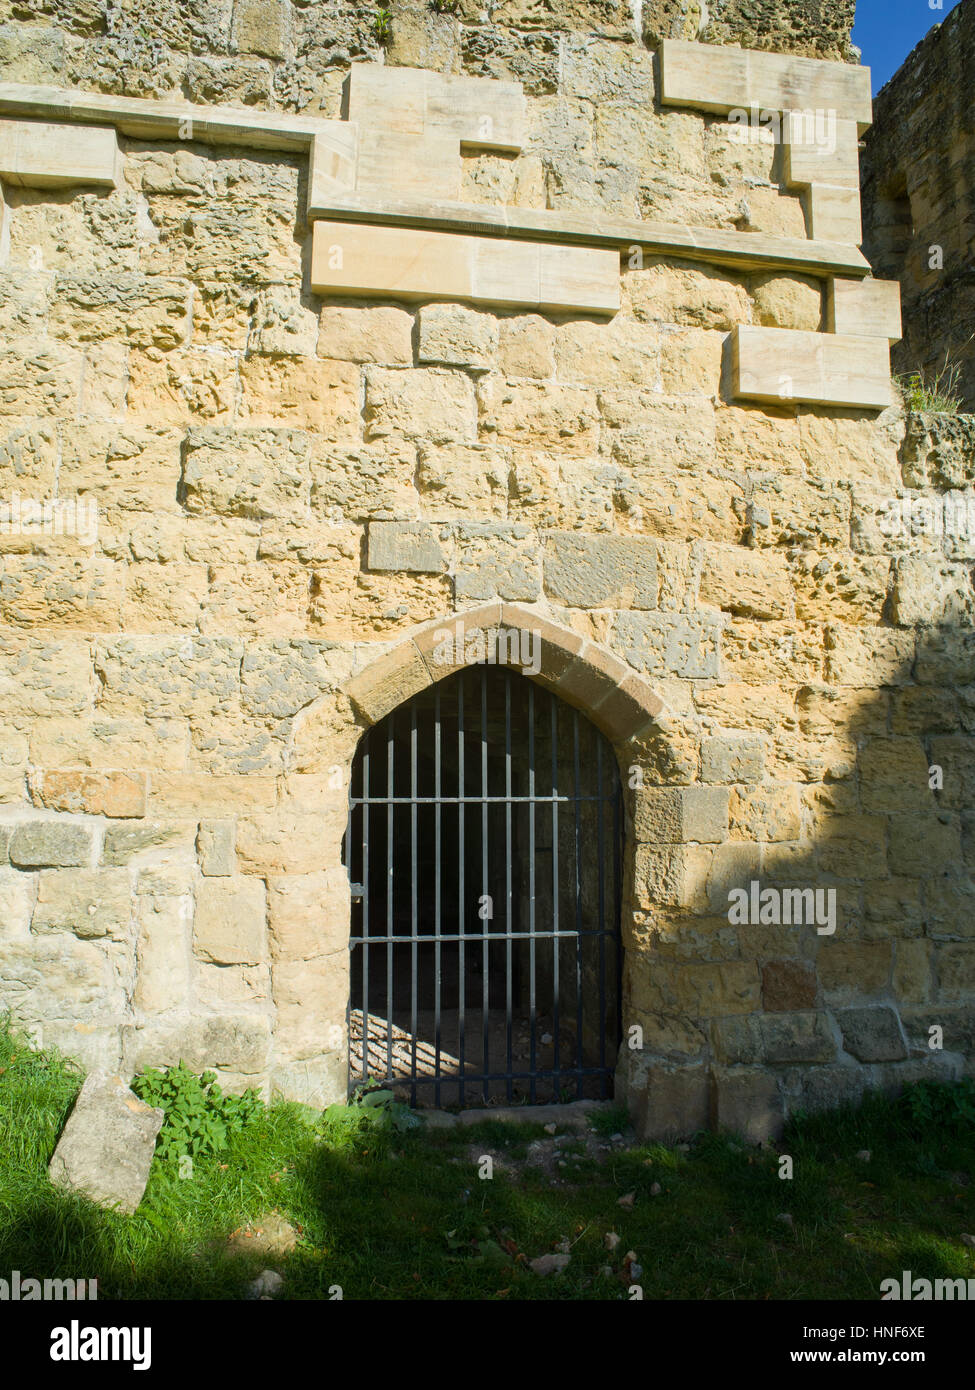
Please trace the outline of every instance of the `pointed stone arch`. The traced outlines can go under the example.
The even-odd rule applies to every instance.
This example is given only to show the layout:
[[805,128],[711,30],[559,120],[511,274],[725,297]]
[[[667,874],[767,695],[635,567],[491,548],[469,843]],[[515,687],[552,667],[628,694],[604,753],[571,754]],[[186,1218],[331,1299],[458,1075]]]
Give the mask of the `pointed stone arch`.
[[[640,836],[631,836],[642,791],[631,781],[631,768],[668,761],[679,727],[650,683],[602,645],[525,606],[496,602],[428,622],[381,652],[312,703],[295,723],[290,752],[291,771],[282,779],[274,835],[284,843],[295,830],[303,850],[298,861],[283,868],[280,880],[268,879],[272,941],[272,976],[277,1014],[275,1033],[275,1081],[281,1094],[317,1103],[343,1098],[347,1039],[345,1007],[337,1008],[338,997],[348,998],[348,941],[351,925],[350,883],[341,855],[347,821],[347,795],[356,749],[363,733],[413,696],[479,659],[478,640],[506,640],[504,661],[584,714],[612,745],[620,771],[625,810],[623,877],[624,1035],[630,957],[627,922],[635,902],[633,890]],[[309,942],[320,926],[325,941],[320,955],[313,954]],[[316,1035],[329,1042],[316,1053],[311,1041]],[[649,785],[658,782],[657,772],[650,772]]]

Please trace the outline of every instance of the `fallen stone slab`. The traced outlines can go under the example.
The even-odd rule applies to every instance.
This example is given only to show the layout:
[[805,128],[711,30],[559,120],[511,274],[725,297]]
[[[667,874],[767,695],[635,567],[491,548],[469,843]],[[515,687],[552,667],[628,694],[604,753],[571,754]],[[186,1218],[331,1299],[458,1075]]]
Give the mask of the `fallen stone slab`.
[[157,1137],[164,1119],[164,1110],[148,1106],[136,1097],[120,1077],[96,1070],[86,1078],[48,1167],[49,1177],[56,1186],[85,1195],[102,1206],[132,1215],[137,1208],[145,1191]]

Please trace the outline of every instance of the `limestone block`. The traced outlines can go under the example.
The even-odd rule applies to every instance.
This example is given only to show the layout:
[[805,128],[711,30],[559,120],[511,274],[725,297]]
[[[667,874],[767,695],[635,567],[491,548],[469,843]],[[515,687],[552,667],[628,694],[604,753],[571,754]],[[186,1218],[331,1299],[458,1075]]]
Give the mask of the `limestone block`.
[[549,378],[555,373],[554,348],[554,329],[548,321],[535,314],[501,318],[498,324],[499,336],[497,356],[499,370],[507,377],[526,377]]
[[142,893],[142,883],[136,905],[138,935],[136,984],[133,994],[133,1005],[146,1016],[184,1007],[188,1001],[190,988],[188,941],[192,904],[188,895]]
[[774,552],[750,550],[742,547],[710,546],[707,551],[700,584],[700,597],[703,602],[740,616],[765,620],[786,618],[792,614],[794,600],[785,556]]
[[131,886],[128,872],[109,868],[96,870],[74,869],[41,871],[38,882],[37,900],[31,924],[34,934],[72,932],[81,939],[94,939],[108,937],[121,941],[128,941],[132,933],[132,917]]
[[204,820],[200,824],[197,840],[197,848],[202,874],[211,877],[230,877],[236,874],[236,823],[232,820]]
[[197,893],[193,933],[193,947],[197,955],[216,964],[258,965],[266,958],[266,913],[264,884],[253,876],[211,879],[200,884]]
[[553,532],[546,535],[543,568],[545,592],[555,601],[572,608],[656,608],[658,599],[657,547],[654,541],[636,537],[616,537],[601,535],[569,535]]
[[768,1012],[791,1012],[814,1008],[817,1001],[818,985],[815,969],[809,962],[798,960],[772,960],[762,965],[762,1006]]
[[80,1193],[107,1208],[131,1214],[138,1208],[147,1183],[156,1141],[165,1116],[164,1110],[150,1107],[137,1098],[119,1077],[95,1070],[86,1078],[49,1165],[49,1177],[56,1186]]
[[754,841],[778,842],[799,840],[801,820],[799,788],[795,785],[764,784],[757,787],[737,787],[732,791],[729,812],[731,837]]
[[359,436],[359,373],[353,364],[317,359],[254,356],[247,357],[240,365],[241,391],[239,413],[240,422],[251,427],[283,424],[314,431],[321,437],[340,442],[357,440]]
[[675,612],[641,612],[623,611],[616,616],[611,630],[610,645],[636,670],[649,675],[671,675],[700,679],[717,676],[719,667],[718,642],[722,623],[711,618]]
[[44,188],[59,188],[81,185],[100,187],[114,187],[118,179],[120,157],[115,128],[84,126],[0,119],[0,177],[11,185]]
[[810,186],[807,196],[809,236],[822,241],[859,246],[862,240],[861,206],[859,189],[818,183]]
[[861,131],[872,122],[870,69],[841,63],[674,39],[663,39],[660,46],[660,82],[662,103],[725,113],[733,109],[755,107],[772,111],[835,111],[839,119],[855,121]]
[[272,1094],[321,1109],[333,1103],[344,1103],[347,1097],[348,1067],[346,1049],[311,1058],[276,1064],[271,1074],[270,1083]]
[[818,959],[818,968],[820,979],[828,1001],[857,1001],[866,996],[886,991],[889,982],[892,958],[892,945],[890,941],[844,941],[836,937],[822,937]]
[[327,304],[322,307],[317,352],[323,357],[339,360],[386,365],[413,365],[412,337],[414,316],[401,308],[390,306],[351,306],[336,304]]
[[835,277],[828,281],[827,312],[827,331],[837,334],[851,334],[884,338],[893,346],[902,336],[899,282],[873,279],[853,280]]
[[672,1143],[676,1140],[687,1138],[707,1126],[709,1091],[707,1073],[704,1067],[682,1066],[666,1066],[623,1048],[617,1075],[619,1088],[617,1094],[625,1099],[638,1137],[643,1143]]
[[273,998],[277,1011],[276,1056],[285,1062],[313,1057],[335,1046],[336,1029],[340,1045],[344,1037],[349,994],[349,955],[339,950],[328,955],[295,962],[282,960],[275,962],[272,969]]
[[781,1135],[784,1124],[784,1113],[776,1077],[764,1069],[744,1067],[716,1067],[712,1068],[712,1084],[710,1118],[712,1128],[737,1134],[753,1144],[774,1141]]
[[967,566],[953,564],[938,556],[906,555],[896,560],[892,601],[893,621],[905,627],[927,624],[968,625],[973,611],[973,600]]
[[885,1005],[872,1008],[845,1009],[837,1012],[836,1018],[841,1030],[844,1048],[861,1062],[868,1063],[904,1060],[908,1055],[908,1049],[902,1026],[895,1010]]
[[892,402],[888,345],[880,339],[850,335],[843,336],[739,325],[732,337],[732,373],[734,394],[739,398],[781,403],[785,400],[883,409]]
[[463,373],[429,368],[407,372],[379,367],[367,367],[365,374],[365,404],[366,439],[374,440],[393,435],[408,439],[420,439],[433,443],[474,442],[476,416],[473,384]]
[[285,0],[236,0],[234,18],[234,39],[239,52],[256,54],[263,57],[279,59],[287,56],[290,8]]
[[[29,940],[31,919],[37,890],[37,875],[13,869],[3,864],[0,868],[0,942],[18,941],[25,942]],[[9,831],[7,826],[0,833],[4,842],[2,858],[6,857],[5,846]]]
[[765,741],[760,734],[744,732],[726,732],[705,739],[702,744],[702,778],[705,782],[722,783],[753,783],[761,781],[765,768]]
[[11,836],[8,850],[11,863],[21,868],[62,867],[88,866],[91,858],[94,834],[89,826],[64,820],[51,819],[17,824]]
[[268,881],[268,920],[271,955],[273,961],[293,961],[322,957],[347,949],[349,931],[350,889],[347,869],[339,867],[308,874],[273,877]]
[[646,788],[635,791],[633,805],[633,833],[637,842],[698,842],[721,843],[728,837],[729,789],[722,787]]
[[372,124],[419,135],[429,128],[451,134],[458,146],[462,142],[469,146],[517,153],[524,143],[525,98],[520,83],[466,76],[453,76],[416,68],[381,66],[375,63],[353,63],[348,80],[348,118],[362,126]]
[[822,327],[822,291],[820,283],[809,278],[768,273],[754,278],[751,283],[751,291],[754,299],[757,321],[763,326],[818,332]]
[[196,825],[179,820],[166,823],[141,821],[136,824],[119,824],[106,827],[102,853],[103,863],[113,866],[125,866],[142,857],[157,857],[160,851],[175,851],[184,850],[192,844]]
[[454,572],[454,593],[458,604],[483,603],[496,598],[512,602],[537,600],[540,592],[539,561],[537,545],[527,526],[496,523],[465,523],[458,525]]
[[610,314],[619,309],[619,261],[616,251],[580,246],[569,246],[385,226],[317,221],[313,230],[311,289],[317,294],[367,295],[399,299],[452,300],[552,311],[571,309]]
[[401,570],[420,573],[440,573],[446,569],[447,559],[439,534],[439,528],[424,523],[371,521],[367,531],[367,567],[373,570]]
[[29,940],[6,941],[0,954],[0,997],[16,1019],[25,1024],[45,1023],[49,1021],[112,1023],[126,1008],[125,994],[116,980],[106,952],[96,942],[79,940],[71,934],[32,936]]
[[461,305],[431,305],[422,306],[419,313],[419,333],[418,362],[423,363],[465,367],[475,370],[489,370],[493,365],[499,337],[497,320],[489,315],[470,310]]
[[451,521],[465,514],[505,516],[508,509],[509,464],[503,451],[487,443],[475,445],[458,443],[440,445],[421,443],[418,448],[416,479],[422,512],[439,520]]
[[58,770],[42,772],[31,782],[34,802],[54,811],[100,815],[112,818],[142,817],[146,814],[147,782],[146,773],[67,771]]
[[794,111],[783,123],[783,168],[786,181],[793,187],[821,183],[859,189],[858,133],[855,120],[828,118],[829,113],[821,111],[818,118],[815,112]]
[[124,1059],[127,1070],[134,1073],[148,1066],[176,1065],[181,1059],[192,1070],[199,1072],[210,1068],[223,1069],[249,1076],[262,1073],[267,1066],[270,1050],[270,1019],[256,1012],[241,1011],[199,1016],[174,1022],[153,1020],[127,1030],[123,1038]]

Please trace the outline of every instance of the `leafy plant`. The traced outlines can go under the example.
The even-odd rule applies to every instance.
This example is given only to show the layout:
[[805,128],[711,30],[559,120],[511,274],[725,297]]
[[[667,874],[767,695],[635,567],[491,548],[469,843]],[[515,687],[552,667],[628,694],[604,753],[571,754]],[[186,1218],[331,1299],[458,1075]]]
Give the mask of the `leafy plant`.
[[909,410],[916,413],[942,413],[954,415],[960,412],[963,402],[957,388],[961,377],[961,364],[951,363],[947,351],[944,362],[938,370],[930,375],[922,369],[906,374],[901,374],[895,378]]
[[355,1087],[346,1105],[336,1104],[327,1107],[323,1117],[326,1122],[350,1118],[383,1128],[390,1128],[400,1132],[415,1128],[421,1124],[421,1120],[408,1106],[396,1101],[394,1092],[377,1086],[368,1080]]
[[165,1117],[157,1142],[157,1154],[165,1161],[186,1156],[194,1158],[225,1149],[231,1134],[238,1132],[265,1110],[264,1104],[256,1091],[249,1090],[240,1095],[225,1094],[211,1071],[196,1075],[181,1062],[176,1066],[161,1070],[148,1068],[133,1080],[132,1089],[146,1104],[164,1109]]
[[951,1132],[960,1133],[975,1131],[975,1080],[967,1078],[955,1083],[921,1081],[906,1089],[901,1098],[901,1105],[914,1126],[923,1131],[937,1128]]
[[379,41],[383,43],[387,41],[391,34],[392,22],[391,9],[381,6],[377,10],[373,21],[372,28]]

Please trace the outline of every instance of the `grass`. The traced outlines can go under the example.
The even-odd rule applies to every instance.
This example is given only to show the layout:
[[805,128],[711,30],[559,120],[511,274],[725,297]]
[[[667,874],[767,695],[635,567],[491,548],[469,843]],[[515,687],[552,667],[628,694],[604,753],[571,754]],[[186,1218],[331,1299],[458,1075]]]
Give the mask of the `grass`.
[[917,413],[940,413],[955,415],[960,413],[964,401],[958,390],[961,373],[961,364],[950,362],[947,352],[941,368],[929,374],[922,369],[895,377],[908,410]]
[[[302,1107],[284,1104],[265,1109],[213,1157],[196,1160],[192,1179],[179,1179],[176,1161],[156,1158],[139,1212],[128,1219],[53,1190],[46,1177],[47,1163],[81,1081],[80,1071],[54,1054],[31,1052],[22,1039],[0,1031],[0,1278],[17,1268],[23,1277],[98,1278],[100,1297],[221,1299],[242,1297],[249,1279],[270,1263],[286,1277],[282,1297],[326,1300],[337,1285],[346,1299],[626,1299],[623,1255],[636,1251],[645,1298],[733,1299],[878,1299],[880,1280],[906,1269],[924,1278],[975,1277],[975,1253],[958,1238],[975,1227],[972,1123],[949,1108],[932,1112],[877,1097],[856,1111],[839,1111],[793,1122],[779,1148],[794,1159],[795,1179],[781,1181],[777,1153],[709,1134],[684,1149],[613,1144],[594,1159],[572,1135],[558,1186],[533,1159],[533,1142],[550,1139],[532,1122],[399,1132],[370,1122],[352,1107],[321,1121]],[[228,1236],[272,1210],[300,1231],[296,1249],[278,1260],[230,1254]],[[569,1239],[572,1257],[566,1273],[541,1279],[525,1263]],[[603,1143],[626,1122],[622,1111],[599,1120]],[[477,1178],[478,1155],[495,1157],[495,1177]],[[602,1237],[612,1229],[622,1237],[616,1252],[608,1255]],[[620,1196],[633,1192],[632,1209],[618,1206]]]

